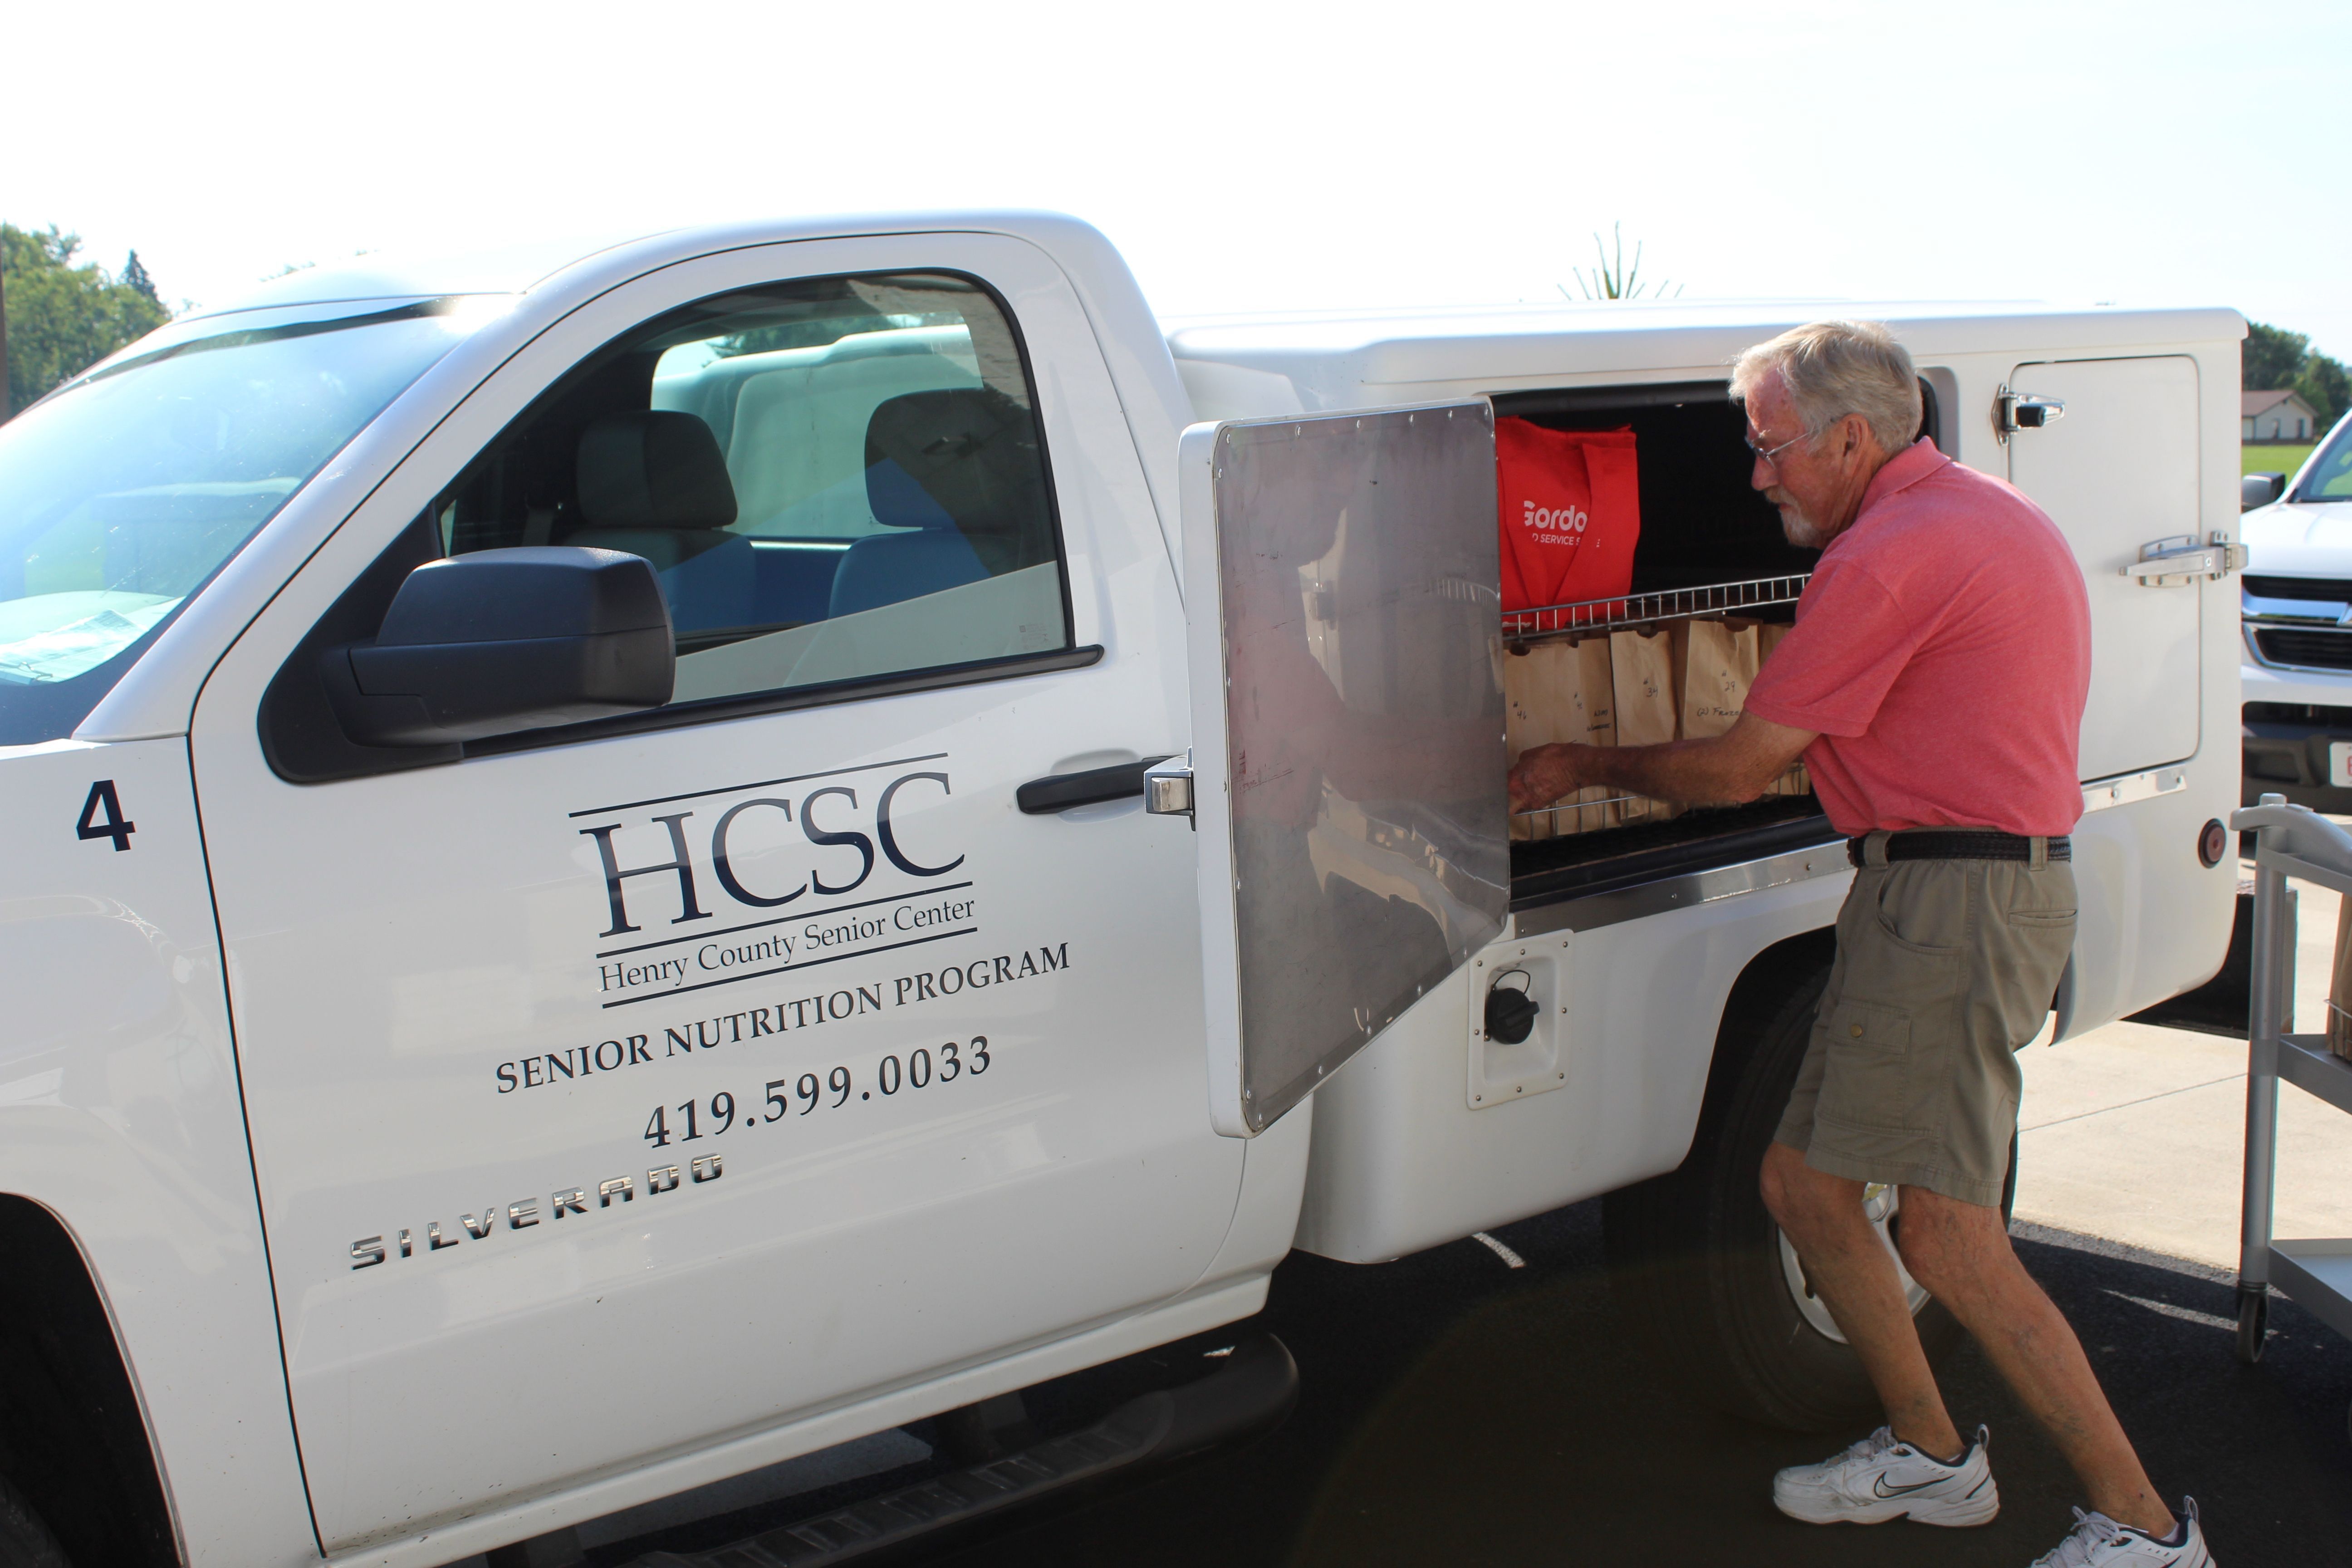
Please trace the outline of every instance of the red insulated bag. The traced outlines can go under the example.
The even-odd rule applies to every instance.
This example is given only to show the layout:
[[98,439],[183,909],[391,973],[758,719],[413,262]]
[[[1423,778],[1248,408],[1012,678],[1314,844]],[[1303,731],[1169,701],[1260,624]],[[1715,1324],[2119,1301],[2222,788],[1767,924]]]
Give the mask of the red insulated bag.
[[1556,431],[1515,416],[1496,420],[1501,543],[1501,608],[1506,612],[1619,596],[1629,591],[1640,524],[1635,437],[1630,428],[1607,431]]

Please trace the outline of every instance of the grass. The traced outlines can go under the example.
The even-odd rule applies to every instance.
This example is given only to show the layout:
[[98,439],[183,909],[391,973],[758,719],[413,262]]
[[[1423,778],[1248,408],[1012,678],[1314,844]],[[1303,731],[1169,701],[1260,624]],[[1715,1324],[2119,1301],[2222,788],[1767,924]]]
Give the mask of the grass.
[[2292,477],[2315,448],[2315,443],[2294,445],[2242,445],[2242,474],[2263,472],[2278,472]]

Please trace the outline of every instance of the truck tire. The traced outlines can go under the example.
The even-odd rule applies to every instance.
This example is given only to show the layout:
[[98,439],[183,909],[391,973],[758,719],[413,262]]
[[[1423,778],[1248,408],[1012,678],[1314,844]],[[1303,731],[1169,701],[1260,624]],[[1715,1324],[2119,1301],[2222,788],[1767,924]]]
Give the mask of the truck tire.
[[0,1568],[71,1568],[71,1564],[47,1527],[5,1477],[0,1477]]
[[[1759,1187],[1759,1166],[1793,1086],[1829,972],[1828,944],[1811,942],[1757,966],[1734,992],[1720,1030],[1714,1072],[1690,1153],[1678,1170],[1611,1194],[1604,1199],[1605,1238],[1615,1292],[1629,1327],[1674,1381],[1697,1400],[1753,1422],[1802,1431],[1850,1431],[1880,1419],[1880,1403],[1859,1362],[1820,1302],[1809,1300],[1801,1268],[1764,1205]],[[1965,1334],[1948,1310],[1912,1285],[1907,1276],[1920,1340],[1932,1366],[1949,1354]],[[1872,1195],[1886,1226],[1900,1226],[1889,1192]],[[2006,1220],[2015,1191],[2015,1142],[2001,1205]]]

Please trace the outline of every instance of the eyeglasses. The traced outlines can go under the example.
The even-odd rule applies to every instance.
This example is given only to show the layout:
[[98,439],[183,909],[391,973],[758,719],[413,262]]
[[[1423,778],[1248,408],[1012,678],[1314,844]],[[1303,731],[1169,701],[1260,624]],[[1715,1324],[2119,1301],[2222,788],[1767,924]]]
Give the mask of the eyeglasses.
[[1790,447],[1810,438],[1812,433],[1809,432],[1790,439],[1769,448],[1759,447],[1752,437],[1743,437],[1743,442],[1752,453],[1756,460],[1769,465],[1773,463],[1778,454],[1785,450]]

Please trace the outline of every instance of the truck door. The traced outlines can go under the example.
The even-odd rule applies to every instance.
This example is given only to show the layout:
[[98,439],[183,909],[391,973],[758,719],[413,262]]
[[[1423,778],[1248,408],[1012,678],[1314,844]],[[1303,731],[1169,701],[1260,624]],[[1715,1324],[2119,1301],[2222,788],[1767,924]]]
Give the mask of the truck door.
[[2186,760],[2199,746],[2200,579],[2151,586],[2120,574],[2149,544],[2200,535],[2198,371],[2186,355],[2020,364],[2012,373],[2010,390],[2024,397],[2063,403],[2063,414],[2008,436],[2011,481],[2051,515],[2073,545],[2087,583],[2093,638],[2093,679],[2081,732],[2080,766],[2084,781],[2114,777]]
[[[667,267],[596,297],[521,350],[395,469],[279,596],[206,685],[192,742],[297,1424],[320,1533],[331,1554],[729,1438],[747,1467],[796,1449],[761,1433],[1167,1301],[1199,1282],[1230,1223],[1243,1155],[1202,1118],[1190,845],[1128,798],[1033,814],[1015,806],[1020,784],[1180,749],[1175,585],[1108,374],[1074,290],[1035,247],[969,233],[761,246]],[[678,647],[677,698],[654,712],[419,754],[350,746],[319,702],[319,662],[381,618],[363,600],[418,559],[527,542],[601,546],[646,556],[663,580]]]
[[1192,703],[1192,774],[1213,1121],[1221,1133],[1251,1137],[1274,1121],[1500,931],[1509,905],[1494,442],[1491,406],[1482,401],[1329,416],[1195,426],[1181,449]]

